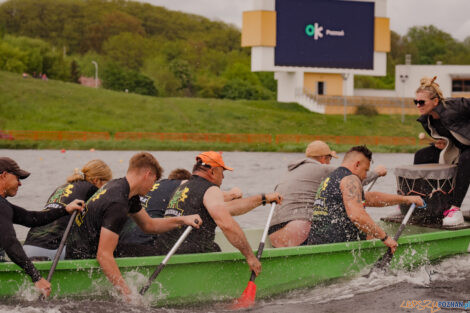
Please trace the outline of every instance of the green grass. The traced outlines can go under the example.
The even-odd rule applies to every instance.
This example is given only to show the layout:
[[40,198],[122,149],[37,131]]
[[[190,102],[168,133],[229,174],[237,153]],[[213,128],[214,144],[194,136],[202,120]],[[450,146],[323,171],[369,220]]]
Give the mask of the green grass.
[[[406,136],[415,137],[422,130],[415,116],[407,116],[404,124],[401,123],[399,115],[380,115],[373,117],[350,115],[345,123],[342,115],[324,115],[313,113],[294,103],[281,103],[274,101],[260,101],[187,98],[159,98],[86,87],[75,84],[50,80],[46,82],[30,78],[24,79],[18,74],[0,71],[0,129],[13,130],[43,130],[106,131],[110,133],[130,131],[135,132],[179,132],[202,133],[250,133],[273,134],[351,135]],[[214,144],[184,142],[126,141],[110,141],[80,142],[39,142],[1,141],[0,148],[56,148],[60,147],[82,149],[90,148],[113,149],[163,149],[180,150],[209,148],[226,150],[267,151],[302,151],[305,145],[295,144],[282,145]],[[411,147],[393,148],[388,146],[380,149],[406,151]],[[349,146],[339,147],[339,152]]]

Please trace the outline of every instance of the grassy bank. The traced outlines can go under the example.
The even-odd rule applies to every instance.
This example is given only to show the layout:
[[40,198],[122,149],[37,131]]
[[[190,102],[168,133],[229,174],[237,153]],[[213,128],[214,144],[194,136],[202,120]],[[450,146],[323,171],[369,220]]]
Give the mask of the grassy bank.
[[[147,140],[139,140],[133,141],[127,140],[91,141],[0,141],[0,148],[7,149],[55,149],[78,150],[98,149],[99,150],[161,150],[176,151],[191,150],[200,151],[205,150],[228,151],[255,151],[278,152],[304,152],[307,144],[301,143],[275,144],[254,144],[232,143],[216,143],[194,142],[166,142]],[[387,153],[396,152],[411,153],[423,147],[413,146],[397,146],[377,145],[369,147],[375,152],[380,153]],[[346,145],[330,144],[331,148],[339,152],[345,152],[353,145]]]
[[[381,115],[374,117],[349,115],[347,122],[343,122],[343,116],[312,113],[296,104],[271,101],[260,101],[183,98],[163,98],[142,96],[86,87],[75,84],[49,80],[22,79],[21,75],[0,71],[0,129],[21,130],[63,130],[86,131],[106,131],[112,134],[116,132],[164,132],[295,134],[379,136],[407,136],[414,137],[422,131],[414,116],[408,116],[402,125],[399,115]],[[126,149],[202,150],[207,148],[227,150],[264,151],[300,151],[304,149],[304,144],[269,144],[255,145],[230,143],[211,144],[195,142],[159,142],[146,140],[132,141],[59,142],[0,141],[0,147],[11,148]],[[385,151],[415,151],[416,147],[380,147]],[[339,145],[338,150],[347,149],[348,145]]]

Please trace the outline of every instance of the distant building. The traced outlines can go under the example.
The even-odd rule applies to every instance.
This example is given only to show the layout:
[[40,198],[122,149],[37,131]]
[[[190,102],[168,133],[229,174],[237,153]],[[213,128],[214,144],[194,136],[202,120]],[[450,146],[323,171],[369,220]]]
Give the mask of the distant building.
[[470,97],[470,65],[444,65],[440,64],[434,65],[416,65],[407,64],[403,65],[397,65],[395,73],[395,90],[398,97],[414,97],[417,88],[422,77],[432,77],[437,76],[436,82],[440,85],[442,91],[445,97]]
[[[79,79],[80,84],[86,86],[91,87],[95,87],[95,79],[93,77],[89,77],[81,76]],[[98,79],[97,84],[98,87],[101,87],[101,80]]]

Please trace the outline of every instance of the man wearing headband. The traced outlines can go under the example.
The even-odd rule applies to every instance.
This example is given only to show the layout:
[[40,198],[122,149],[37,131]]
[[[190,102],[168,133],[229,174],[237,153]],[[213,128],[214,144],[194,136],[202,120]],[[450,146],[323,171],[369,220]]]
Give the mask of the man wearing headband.
[[16,195],[22,179],[26,179],[31,173],[21,169],[15,161],[7,157],[0,157],[0,229],[2,233],[0,236],[0,249],[4,249],[9,258],[26,272],[31,278],[37,289],[39,289],[44,296],[49,296],[51,289],[51,284],[43,278],[33,264],[26,255],[21,244],[17,239],[13,224],[19,224],[28,227],[42,226],[50,223],[76,210],[82,211],[83,200],[75,200],[63,207],[40,211],[28,211],[11,203],[5,199],[8,197],[13,197]]
[[[232,171],[233,169],[225,165],[221,154],[213,151],[200,153],[196,158],[196,163],[193,168],[193,174],[189,181],[179,186],[175,191],[165,211],[165,217],[193,214],[199,214],[204,221],[200,229],[192,231],[180,247],[176,253],[193,253],[216,252],[220,251],[220,247],[214,242],[216,226],[220,228],[230,243],[238,249],[244,255],[251,270],[258,274],[261,269],[261,265],[254,254],[243,232],[237,222],[233,219],[232,215],[239,215],[245,213],[258,206],[270,202],[280,203],[282,198],[278,193],[264,194],[234,200],[225,202],[223,193],[220,188],[224,177],[223,171],[227,170]],[[158,244],[165,247],[168,252],[181,235],[184,229],[177,229],[158,236]]]

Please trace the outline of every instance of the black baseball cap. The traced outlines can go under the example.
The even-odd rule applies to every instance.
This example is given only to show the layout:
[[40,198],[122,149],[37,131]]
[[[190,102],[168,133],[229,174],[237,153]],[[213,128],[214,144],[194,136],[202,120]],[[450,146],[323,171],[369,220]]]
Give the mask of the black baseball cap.
[[26,171],[21,169],[17,163],[12,159],[8,157],[0,157],[0,173],[7,172],[8,172],[15,175],[21,179],[23,179],[27,178],[30,174],[30,173]]

